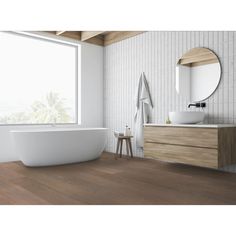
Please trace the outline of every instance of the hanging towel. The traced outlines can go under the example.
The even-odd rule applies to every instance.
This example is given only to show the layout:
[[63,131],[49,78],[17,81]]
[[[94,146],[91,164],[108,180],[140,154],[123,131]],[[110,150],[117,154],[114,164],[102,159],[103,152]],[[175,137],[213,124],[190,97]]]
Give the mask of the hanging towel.
[[135,98],[136,107],[135,120],[135,134],[137,147],[143,148],[144,141],[143,134],[143,124],[145,123],[149,123],[150,119],[150,108],[153,108],[153,105],[149,88],[144,72],[142,72],[139,81]]

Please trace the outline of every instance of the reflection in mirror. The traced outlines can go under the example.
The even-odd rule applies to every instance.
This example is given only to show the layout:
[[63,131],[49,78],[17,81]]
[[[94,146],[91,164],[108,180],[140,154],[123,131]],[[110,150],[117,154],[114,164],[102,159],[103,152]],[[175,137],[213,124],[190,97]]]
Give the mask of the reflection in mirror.
[[180,58],[177,64],[176,69],[176,89],[177,93],[185,98],[190,102],[198,102],[206,99],[213,94],[217,87],[220,81],[221,75],[221,68],[219,60],[215,53],[210,50],[206,48],[194,48],[189,51]]

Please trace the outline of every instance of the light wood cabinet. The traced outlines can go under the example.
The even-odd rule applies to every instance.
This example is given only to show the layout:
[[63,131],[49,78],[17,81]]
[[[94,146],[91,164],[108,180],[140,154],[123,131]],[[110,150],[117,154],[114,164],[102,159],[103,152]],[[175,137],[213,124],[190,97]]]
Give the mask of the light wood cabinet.
[[181,163],[212,168],[219,168],[236,163],[236,127],[214,126],[214,128],[204,127],[194,127],[188,126],[184,127],[172,126],[149,126],[144,127],[144,155],[145,157],[157,159],[163,161]]

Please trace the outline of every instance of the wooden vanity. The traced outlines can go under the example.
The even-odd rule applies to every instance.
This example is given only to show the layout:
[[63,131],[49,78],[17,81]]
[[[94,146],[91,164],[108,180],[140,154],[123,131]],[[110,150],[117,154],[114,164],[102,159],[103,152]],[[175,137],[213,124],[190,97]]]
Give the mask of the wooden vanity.
[[228,125],[224,124],[220,125],[173,125],[151,124],[146,124],[144,127],[144,156],[148,158],[152,158],[163,161],[181,163],[204,167],[215,168],[219,168],[236,163],[236,125]]

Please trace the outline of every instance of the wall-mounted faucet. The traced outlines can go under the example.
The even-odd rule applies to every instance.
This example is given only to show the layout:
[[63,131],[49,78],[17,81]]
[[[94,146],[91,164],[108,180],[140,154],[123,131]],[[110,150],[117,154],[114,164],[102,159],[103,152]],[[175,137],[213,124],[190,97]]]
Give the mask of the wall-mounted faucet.
[[190,103],[188,106],[189,109],[191,106],[196,106],[194,107],[201,108],[199,107],[203,108],[206,107],[206,103],[204,102],[202,103],[199,102],[195,103]]

